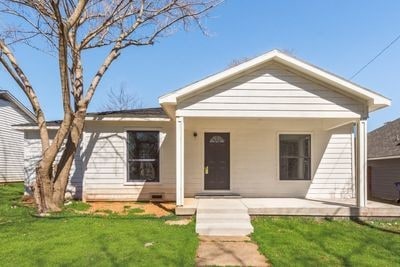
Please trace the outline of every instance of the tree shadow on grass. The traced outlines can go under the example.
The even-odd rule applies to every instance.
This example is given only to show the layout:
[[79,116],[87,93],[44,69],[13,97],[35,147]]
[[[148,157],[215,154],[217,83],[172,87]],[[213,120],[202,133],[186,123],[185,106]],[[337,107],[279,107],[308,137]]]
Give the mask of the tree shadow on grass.
[[167,212],[174,213],[175,209],[173,208],[169,208],[164,205],[162,204],[164,203],[158,202],[152,202],[154,205]]
[[360,225],[365,226],[372,229],[384,232],[393,234],[400,235],[400,231],[393,230],[380,227],[377,226],[362,220],[356,217],[352,217],[351,220],[352,221]]

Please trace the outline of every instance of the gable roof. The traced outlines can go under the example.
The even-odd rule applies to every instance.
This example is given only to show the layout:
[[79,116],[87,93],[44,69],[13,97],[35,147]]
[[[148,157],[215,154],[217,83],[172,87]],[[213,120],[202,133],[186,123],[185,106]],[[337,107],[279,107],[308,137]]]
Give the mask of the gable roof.
[[8,91],[6,90],[0,90],[0,98],[4,99],[14,104],[15,105],[25,114],[34,122],[36,121],[36,118],[32,111],[29,109],[24,105],[14,96]]
[[300,72],[308,76],[326,83],[333,86],[358,98],[368,101],[369,111],[374,111],[387,106],[391,105],[391,100],[381,95],[335,75],[310,64],[288,55],[278,50],[273,50],[262,55],[243,63],[208,77],[175,91],[162,96],[159,98],[159,102],[162,106],[169,105],[176,105],[179,98],[202,91],[220,84],[224,81],[257,68],[268,62],[274,61],[282,64]]
[[400,158],[400,118],[393,121],[387,123],[383,126],[375,130],[368,133],[368,159],[373,159],[396,158]]

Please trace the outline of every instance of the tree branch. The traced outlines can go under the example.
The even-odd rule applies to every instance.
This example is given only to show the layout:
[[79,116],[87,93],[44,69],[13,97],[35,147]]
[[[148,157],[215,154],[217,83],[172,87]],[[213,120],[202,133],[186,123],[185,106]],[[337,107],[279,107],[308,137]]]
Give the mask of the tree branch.
[[42,145],[42,151],[45,152],[49,146],[49,139],[45,117],[38,99],[36,94],[28,79],[22,70],[19,66],[15,57],[11,51],[4,43],[1,39],[0,42],[0,50],[6,57],[11,64],[6,63],[1,55],[1,63],[17,83],[23,91],[28,98],[34,110],[39,128]]
[[79,0],[77,5],[75,9],[68,19],[66,26],[67,31],[72,27],[79,21],[88,1],[86,0]]

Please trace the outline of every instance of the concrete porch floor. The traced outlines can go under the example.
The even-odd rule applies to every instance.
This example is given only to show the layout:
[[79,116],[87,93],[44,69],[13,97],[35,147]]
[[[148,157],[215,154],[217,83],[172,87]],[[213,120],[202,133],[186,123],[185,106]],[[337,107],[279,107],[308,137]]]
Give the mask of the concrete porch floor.
[[[355,199],[339,199],[329,200],[315,199],[293,198],[241,198],[240,200],[248,209],[249,215],[253,216],[257,215],[282,216],[316,216],[339,217],[400,217],[400,205],[390,204],[374,201],[368,201],[366,208],[357,208],[356,205]],[[196,213],[196,210],[199,204],[203,199],[189,198],[185,198],[185,205],[181,207],[176,207],[176,215],[192,215]]]

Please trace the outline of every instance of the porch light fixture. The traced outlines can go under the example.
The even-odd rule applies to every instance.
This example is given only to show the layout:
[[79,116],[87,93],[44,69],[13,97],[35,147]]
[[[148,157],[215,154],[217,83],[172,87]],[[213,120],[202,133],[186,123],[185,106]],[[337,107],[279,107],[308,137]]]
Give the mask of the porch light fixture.
[[193,132],[193,135],[196,139],[197,135],[197,132]]

